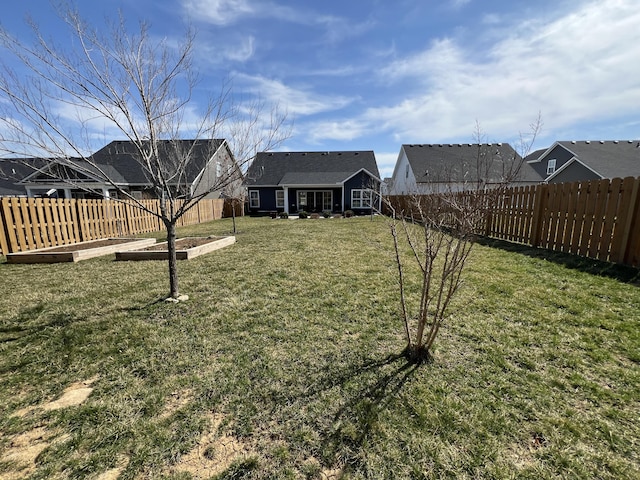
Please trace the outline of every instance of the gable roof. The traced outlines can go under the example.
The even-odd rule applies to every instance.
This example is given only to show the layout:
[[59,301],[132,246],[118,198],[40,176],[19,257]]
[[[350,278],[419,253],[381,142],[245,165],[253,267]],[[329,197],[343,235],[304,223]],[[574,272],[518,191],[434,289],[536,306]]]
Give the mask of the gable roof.
[[623,178],[629,176],[635,177],[640,176],[640,140],[627,140],[623,141],[556,141],[552,146],[530,162],[540,162],[558,145],[569,152],[584,165],[603,178]]
[[435,182],[450,183],[475,182],[482,180],[491,183],[498,183],[511,176],[513,168],[520,169],[518,179],[529,181],[540,181],[540,178],[530,166],[526,166],[519,154],[507,143],[490,143],[484,144],[468,143],[466,144],[403,144],[402,148],[411,167],[417,183],[431,183]]
[[246,185],[263,186],[294,185],[332,185],[339,184],[347,180],[359,171],[364,170],[379,180],[380,175],[373,151],[339,151],[335,152],[259,152],[247,172]]
[[[100,182],[105,181],[105,177],[109,178],[113,183],[123,185],[145,185],[150,183],[143,167],[137,162],[137,150],[131,141],[113,141],[89,157],[91,161],[75,158],[69,159],[71,164],[62,164],[72,169],[73,164],[78,165],[84,171],[80,175],[90,181]],[[158,142],[159,154],[165,158],[179,158],[191,149],[191,160],[186,166],[186,179],[183,179],[183,183],[193,183],[217,150],[226,142],[222,139],[215,139],[211,140],[168,140]],[[40,176],[47,178],[47,170],[57,163],[54,159],[50,159],[41,166],[42,172],[32,173],[24,178],[25,182],[35,181]],[[51,176],[50,181],[54,182],[59,179],[55,176]],[[100,173],[100,169],[104,174]]]
[[[115,183],[142,184],[149,183],[144,171],[136,159],[137,151],[133,143],[129,141],[113,141],[92,155],[92,160],[103,169]],[[191,184],[205,167],[213,155],[226,140],[220,139],[210,140],[167,140],[158,142],[159,154],[165,158],[182,158],[191,147],[191,160],[186,166],[186,182]]]
[[46,164],[47,160],[32,158],[0,158],[0,196],[15,196],[26,195],[26,190],[20,182],[23,178],[27,177]]

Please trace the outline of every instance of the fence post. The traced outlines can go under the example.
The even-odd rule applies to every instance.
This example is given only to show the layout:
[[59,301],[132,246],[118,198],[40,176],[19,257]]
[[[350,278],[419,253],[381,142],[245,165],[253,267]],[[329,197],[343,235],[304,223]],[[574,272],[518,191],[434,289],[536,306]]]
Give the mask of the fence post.
[[547,193],[548,188],[548,184],[538,184],[535,189],[535,198],[531,230],[531,246],[538,247],[540,242],[542,221],[542,215],[544,211],[545,198]]
[[9,220],[5,217],[4,213],[6,198],[0,198],[0,251],[5,257],[8,253],[12,253],[9,248],[8,237]]
[[[634,266],[637,266],[638,261],[637,256],[640,246],[634,247],[633,243],[636,237],[640,237],[637,232],[640,227],[640,222],[637,221],[640,214],[640,177],[635,179],[629,204],[628,215],[624,227],[622,239],[622,246],[618,263],[623,263]],[[636,231],[634,236],[634,226]]]

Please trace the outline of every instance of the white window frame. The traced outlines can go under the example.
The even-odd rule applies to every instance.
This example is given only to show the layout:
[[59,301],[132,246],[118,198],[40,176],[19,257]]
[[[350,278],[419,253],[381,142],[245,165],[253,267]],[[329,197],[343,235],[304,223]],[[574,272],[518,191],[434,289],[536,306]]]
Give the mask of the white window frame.
[[358,208],[356,209],[365,208],[372,208],[372,199],[373,197],[371,189],[352,189],[351,192],[351,208]]
[[332,211],[333,203],[333,192],[331,191],[323,191],[323,211]]
[[249,207],[252,208],[260,208],[260,199],[259,190],[249,190]]
[[276,190],[275,195],[275,202],[276,208],[284,208],[285,206],[285,194],[284,190]]
[[298,190],[297,195],[297,202],[298,208],[305,207],[307,206],[307,191]]
[[549,175],[555,173],[556,169],[556,163],[557,163],[556,159],[549,159],[547,165],[547,169],[546,174]]

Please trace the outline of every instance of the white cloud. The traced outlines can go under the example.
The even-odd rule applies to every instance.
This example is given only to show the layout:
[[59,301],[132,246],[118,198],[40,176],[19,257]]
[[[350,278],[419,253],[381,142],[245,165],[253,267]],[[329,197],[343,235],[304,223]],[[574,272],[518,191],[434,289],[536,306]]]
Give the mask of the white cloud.
[[366,122],[355,120],[346,120],[342,121],[323,121],[310,123],[306,128],[306,136],[310,141],[320,143],[321,140],[351,141],[361,136],[366,133],[369,127]]
[[391,177],[398,158],[399,152],[375,152],[376,160],[379,170],[381,178]]
[[249,85],[249,91],[254,94],[265,99],[270,103],[277,104],[291,115],[295,116],[300,115],[304,116],[341,109],[355,100],[355,99],[339,95],[318,95],[313,92],[303,88],[296,88],[288,86],[280,81],[259,76],[251,76],[242,74],[238,74],[236,78]]
[[470,0],[451,0],[451,4],[454,9],[460,9],[467,5],[472,1]]
[[381,118],[399,141],[430,141],[471,135],[476,118],[491,135],[513,135],[530,124],[540,110],[547,128],[557,128],[579,121],[600,119],[634,113],[640,101],[640,61],[640,13],[634,0],[609,0],[585,3],[571,13],[547,24],[530,20],[512,26],[507,37],[503,36],[487,52],[475,52],[448,38],[437,40],[427,50],[394,62],[382,71],[384,79],[393,82],[399,90],[411,84],[412,92],[397,104],[368,110],[362,119],[373,125]]
[[228,47],[224,50],[223,56],[231,60],[235,61],[244,62],[250,59],[253,55],[255,50],[254,51],[255,38],[252,36],[248,36],[242,40],[240,44]]
[[275,19],[291,23],[303,25],[316,25],[326,28],[325,40],[333,43],[360,35],[371,29],[376,23],[370,19],[359,23],[354,23],[340,16],[320,14],[306,8],[295,8],[275,2],[260,0],[182,0],[183,7],[189,16],[198,21],[202,21],[221,26],[229,25],[248,17],[266,19]]
[[183,0],[183,7],[192,17],[200,20],[204,20],[216,25],[226,25],[234,22],[241,17],[254,14],[255,10],[251,4],[250,0]]

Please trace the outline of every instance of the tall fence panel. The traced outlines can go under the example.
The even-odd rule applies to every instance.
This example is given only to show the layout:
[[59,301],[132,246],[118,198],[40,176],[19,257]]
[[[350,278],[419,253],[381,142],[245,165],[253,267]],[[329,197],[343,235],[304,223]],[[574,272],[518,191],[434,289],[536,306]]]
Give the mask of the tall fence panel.
[[[484,225],[480,230],[489,237],[626,265],[640,267],[640,178],[628,177],[623,179],[618,178],[558,184],[544,184],[506,189],[498,195],[493,194],[486,197],[491,199]],[[387,198],[397,212],[411,212],[411,196],[396,196]]]
[[[111,200],[89,200],[4,197],[0,199],[0,254],[12,253],[112,237],[128,236],[163,230],[164,226],[157,216],[136,206],[134,203]],[[203,199],[177,222],[179,226],[186,226],[222,218],[224,199]],[[143,205],[152,212],[160,213],[160,202],[156,200],[142,200]]]

